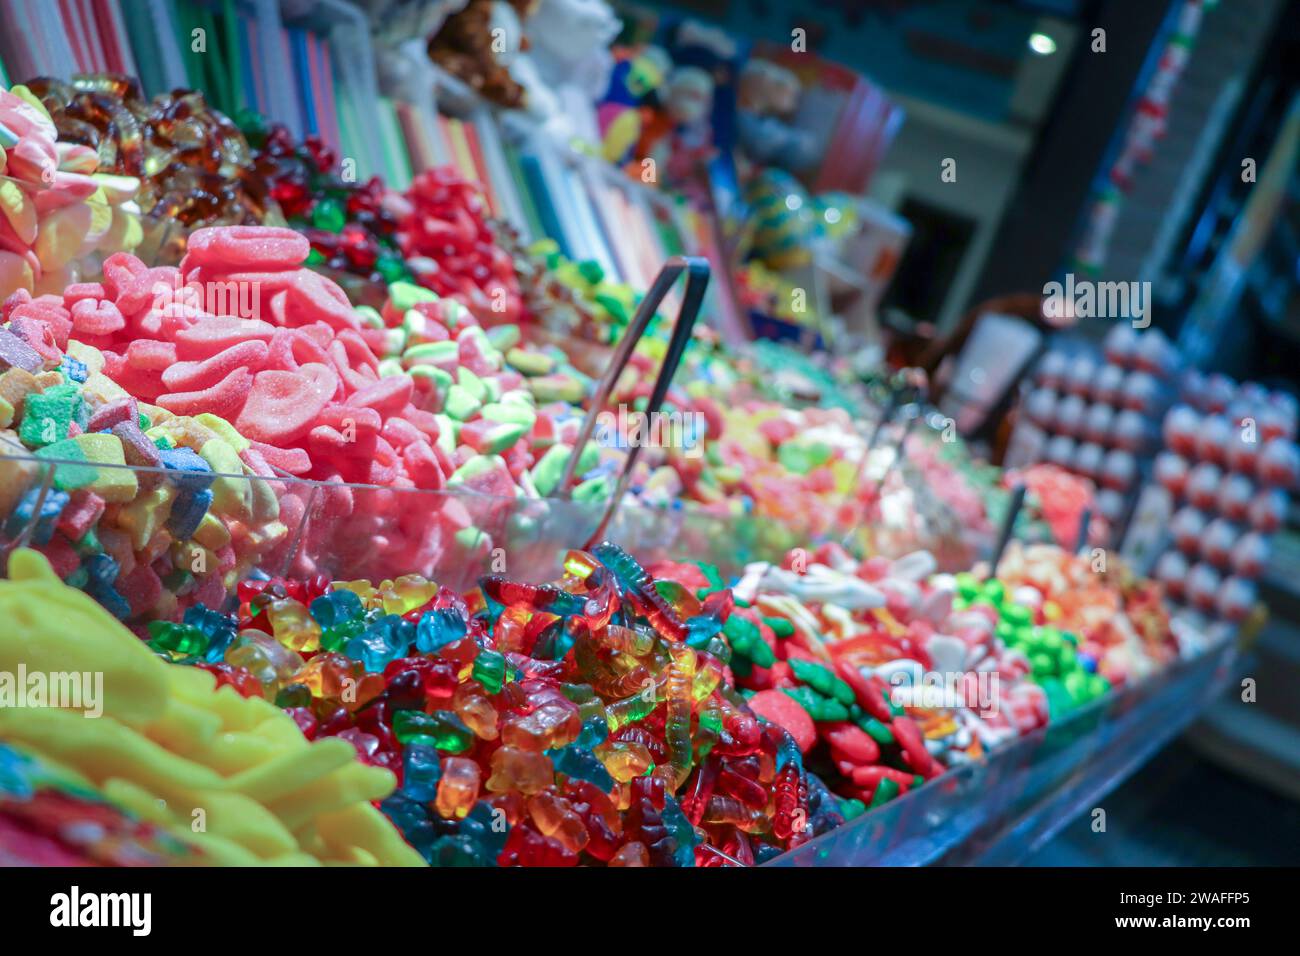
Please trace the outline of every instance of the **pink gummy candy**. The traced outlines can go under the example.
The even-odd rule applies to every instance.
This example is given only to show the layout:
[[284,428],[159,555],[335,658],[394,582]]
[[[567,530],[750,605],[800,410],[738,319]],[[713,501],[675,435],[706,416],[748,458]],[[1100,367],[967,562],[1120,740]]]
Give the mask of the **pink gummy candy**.
[[255,371],[260,369],[269,351],[266,343],[255,339],[251,339],[232,346],[219,353],[201,361],[179,362],[164,371],[162,377],[164,385],[171,391],[198,391],[210,387],[223,379],[234,369],[241,368]]
[[223,316],[218,316],[203,319],[183,331],[178,331],[174,337],[177,358],[193,361],[207,359],[239,343],[252,339],[269,343],[276,332],[275,327],[264,321]]
[[202,390],[161,394],[156,400],[156,404],[178,415],[194,415],[208,413],[224,418],[228,421],[235,420],[247,403],[253,401],[249,390],[255,386],[253,373],[243,368],[236,368],[217,384]]
[[309,242],[304,236],[290,229],[269,227],[222,226],[199,229],[190,235],[187,245],[187,254],[183,264],[186,270],[195,266],[208,266],[227,272],[256,269],[270,270],[295,268],[305,261],[310,251]]
[[126,327],[126,322],[121,312],[113,302],[107,300],[97,301],[87,298],[75,301],[71,307],[71,313],[73,328],[76,332],[94,335],[110,335]]
[[296,372],[274,370],[260,371],[252,382],[252,389],[235,423],[238,430],[246,437],[272,445],[284,446],[306,435],[313,423],[330,400],[337,386],[337,379],[332,370],[322,365],[308,364]]

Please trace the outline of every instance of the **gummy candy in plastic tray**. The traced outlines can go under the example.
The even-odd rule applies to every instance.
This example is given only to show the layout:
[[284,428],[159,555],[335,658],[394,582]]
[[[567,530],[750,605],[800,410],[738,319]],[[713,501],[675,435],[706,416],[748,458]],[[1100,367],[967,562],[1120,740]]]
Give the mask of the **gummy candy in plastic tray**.
[[1177,661],[1150,678],[1109,692],[1067,716],[991,752],[987,758],[951,769],[918,788],[769,861],[768,866],[963,865],[1015,865],[1058,832],[1061,825],[1081,815],[1189,724],[1203,706],[1223,690],[1233,671],[1237,643],[1222,637],[1199,656]]
[[[233,593],[235,583],[252,574],[380,580],[415,573],[463,591],[489,572],[537,582],[555,578],[567,550],[581,545],[599,523],[605,503],[493,496],[460,489],[431,491],[305,480],[274,473],[263,476],[242,473],[238,461],[216,467],[185,447],[161,451],[159,466],[124,466],[121,445],[103,432],[58,441],[34,453],[0,437],[0,552],[27,544],[43,552],[64,581],[89,592],[124,621],[173,617],[195,602],[220,607]],[[779,558],[800,536],[790,528],[748,518],[726,519],[691,509],[656,510],[627,503],[605,534],[647,562],[684,555],[718,564],[724,573],[738,573],[747,561]]]

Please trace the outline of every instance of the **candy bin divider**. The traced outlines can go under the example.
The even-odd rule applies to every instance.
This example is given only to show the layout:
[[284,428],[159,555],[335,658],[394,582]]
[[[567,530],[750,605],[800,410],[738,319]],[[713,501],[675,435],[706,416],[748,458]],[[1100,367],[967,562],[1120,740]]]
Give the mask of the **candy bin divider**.
[[1009,865],[1018,862],[1054,835],[1076,815],[1118,784],[1195,718],[1196,712],[1226,686],[1236,654],[1237,642],[1225,637],[1195,658],[1181,659],[1147,680],[1111,691],[1058,722],[1051,723],[992,751],[985,759],[952,768],[918,788],[764,864],[771,866],[953,865]]
[[[290,570],[293,566],[304,538],[307,525],[307,518],[320,493],[320,485],[313,485],[303,508],[303,512],[295,524],[290,540],[290,544],[285,550],[284,558],[282,564],[272,576],[288,576]],[[274,470],[282,476],[286,474],[279,469],[272,466]]]

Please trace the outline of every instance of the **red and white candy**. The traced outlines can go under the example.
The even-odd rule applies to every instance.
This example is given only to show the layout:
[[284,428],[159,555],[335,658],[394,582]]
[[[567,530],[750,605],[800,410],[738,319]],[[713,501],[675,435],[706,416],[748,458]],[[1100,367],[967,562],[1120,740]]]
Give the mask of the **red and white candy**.
[[1188,477],[1185,493],[1190,503],[1199,508],[1210,509],[1215,506],[1222,477],[1222,471],[1218,466],[1210,462],[1202,462],[1194,467]]
[[1262,574],[1270,558],[1270,546],[1266,537],[1260,533],[1251,531],[1242,536],[1233,547],[1230,554],[1230,564],[1234,573],[1243,577],[1256,578]]

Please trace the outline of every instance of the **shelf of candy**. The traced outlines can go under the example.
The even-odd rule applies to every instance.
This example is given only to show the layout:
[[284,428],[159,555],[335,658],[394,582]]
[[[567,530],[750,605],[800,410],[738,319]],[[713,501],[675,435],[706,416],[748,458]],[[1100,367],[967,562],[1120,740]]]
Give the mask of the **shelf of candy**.
[[[777,864],[930,863],[946,854],[987,853],[997,841],[969,841],[975,831],[1002,827],[1005,838],[1012,807],[1029,812],[1037,801],[1062,801],[1081,788],[1106,787],[1123,778],[1078,773],[1079,756],[1113,735],[1125,743],[1106,754],[1130,770],[1153,743],[1123,729],[1136,714],[1145,734],[1172,735],[1155,723],[1154,705],[1195,709],[1195,700],[1179,696],[1190,672],[1203,699],[1231,645],[1220,641],[1201,662],[1206,645],[1167,613],[1158,584],[1136,580],[1119,563],[1099,573],[1089,556],[1074,556],[1052,545],[1012,545],[999,564],[998,578],[985,580],[986,567],[954,576],[934,573],[934,557],[921,551],[892,562],[878,557],[858,563],[833,546],[789,556],[784,567],[751,566],[734,589],[737,608],[725,631],[733,645],[732,671],[757,712],[789,729],[805,752],[805,764],[836,793],[873,809],[915,789],[916,799],[878,810],[778,860]],[[1063,745],[1075,745],[1071,761],[1063,767],[1058,759]],[[1017,781],[997,792],[994,781]]]
[[[87,147],[98,156],[100,168],[124,180],[124,192],[135,197],[145,229],[140,253],[152,264],[173,264],[180,260],[188,231],[205,226],[279,224],[282,220],[268,194],[268,183],[252,171],[250,147],[237,126],[222,113],[208,105],[201,92],[177,90],[146,99],[137,79],[109,74],[79,75],[70,82],[47,78],[34,79],[29,86],[50,113],[61,139]],[[135,245],[121,244],[107,250],[132,249]]]
[[1126,324],[1118,324],[1106,335],[1100,358],[1088,347],[1055,346],[1045,354],[1035,371],[1032,388],[1023,399],[1021,415],[1007,453],[1007,466],[1016,467],[1046,461],[1096,482],[1096,512],[1116,529],[1121,529],[1132,504],[1133,494],[1160,439],[1155,425],[1174,396],[1171,376],[1176,372],[1177,354],[1160,330],[1150,329],[1140,332]]
[[1165,448],[1155,461],[1151,508],[1159,507],[1168,520],[1169,548],[1156,560],[1154,573],[1174,598],[1206,616],[1239,623],[1250,615],[1257,602],[1255,583],[1269,562],[1271,536],[1285,521],[1289,493],[1300,479],[1300,455],[1296,447],[1297,411],[1295,399],[1284,392],[1271,392],[1252,382],[1237,384],[1225,376],[1189,371],[1182,380],[1182,403],[1171,409],[1162,422]]
[[89,256],[133,248],[141,241],[142,233],[134,200],[138,181],[105,165],[92,149],[60,134],[42,102],[25,86],[15,86],[8,90],[0,89],[0,300],[20,291],[25,294],[57,293],[79,276],[83,261]]
[[[396,773],[401,785],[366,790],[422,856],[434,863],[711,863],[763,861],[983,753],[996,743],[1067,715],[1110,686],[1138,683],[1149,660],[1173,656],[1158,609],[1140,586],[1121,593],[1130,629],[1115,624],[1113,594],[1085,592],[1107,611],[1065,601],[1082,572],[1057,552],[1008,553],[1004,583],[933,574],[934,560],[926,554],[856,564],[832,547],[817,553],[843,571],[814,562],[798,575],[760,566],[731,592],[714,567],[659,560],[646,571],[612,545],[568,554],[559,586],[536,586],[489,574],[467,594],[412,573],[373,581],[334,578],[334,567],[364,565],[302,527],[291,533],[295,554],[264,566],[287,568],[292,580],[237,571],[239,609],[225,615],[224,589],[183,595],[180,621],[140,615],[132,628],[162,657],[211,673],[228,698],[261,697],[287,710],[312,746],[339,735],[368,765]],[[47,609],[0,642],[0,650],[23,647],[27,624],[63,635],[42,647],[66,668],[103,670],[121,695],[117,704],[150,699],[158,678],[119,645],[134,639],[91,599],[60,583],[43,556],[17,550],[5,588],[25,606]],[[902,683],[895,674],[979,669],[979,662],[998,668],[1001,711],[974,724],[923,699],[914,707],[872,693]],[[407,540],[426,547],[431,505],[394,491],[398,510],[425,532]],[[263,844],[264,830],[239,844],[261,858],[294,852],[293,844]],[[57,727],[38,741],[59,760],[71,745]],[[513,570],[531,559],[504,536],[500,558]],[[546,530],[547,543],[584,528],[564,515],[565,527]],[[325,496],[355,489],[317,485],[322,513],[335,509]],[[87,590],[111,609],[105,573]],[[292,801],[266,798],[268,809],[283,816]],[[750,706],[730,688],[732,677],[752,693]],[[163,682],[192,695],[187,679],[166,677]],[[490,826],[495,810],[503,812],[509,832]],[[294,482],[244,478],[278,490]],[[1067,624],[1080,627],[1082,641],[1059,633]],[[0,735],[23,742],[27,726]]]
[[966,762],[947,771],[943,776],[773,860],[774,866],[822,866],[1015,865],[1060,830],[1063,824],[1089,811],[1191,723],[1223,690],[1232,672],[1236,652],[1234,643],[1220,640],[1198,657],[1177,661],[1149,679],[1102,696],[1010,742],[984,760]]
[[[45,558],[25,548],[8,555],[8,578],[0,582],[0,601],[7,623],[0,635],[0,669],[9,674],[83,673],[96,675],[97,719],[87,719],[74,700],[59,706],[0,707],[0,741],[68,771],[137,818],[160,831],[156,839],[198,848],[203,863],[305,865],[322,863],[419,864],[420,858],[372,803],[392,794],[396,779],[391,771],[355,760],[356,750],[346,741],[313,740],[302,734],[293,719],[266,701],[219,686],[217,675],[198,667],[171,666],[92,598],[62,583]],[[196,608],[192,619],[216,628],[223,620]],[[30,683],[23,700],[32,702]]]

